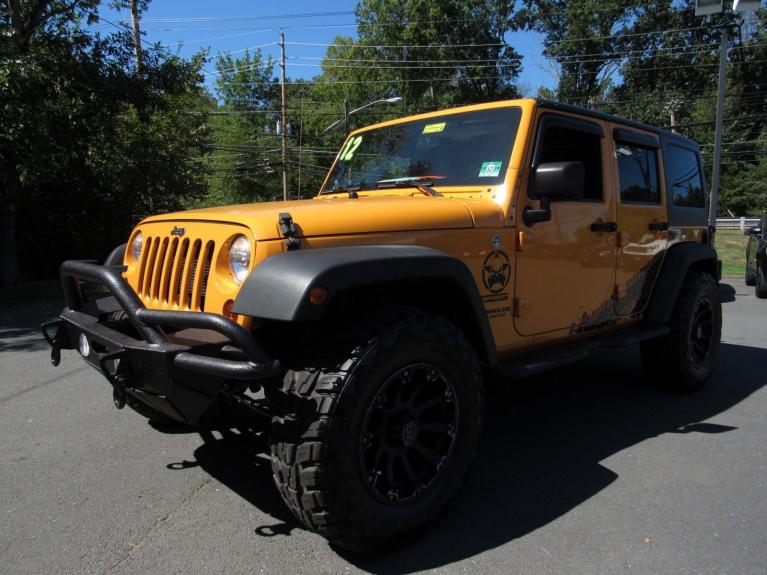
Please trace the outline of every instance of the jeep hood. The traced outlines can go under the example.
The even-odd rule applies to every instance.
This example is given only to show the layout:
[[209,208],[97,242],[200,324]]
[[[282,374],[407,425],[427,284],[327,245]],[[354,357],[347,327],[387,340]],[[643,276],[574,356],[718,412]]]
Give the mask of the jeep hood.
[[250,228],[258,241],[280,239],[279,218],[280,213],[289,213],[299,229],[299,237],[360,234],[397,231],[468,228],[477,227],[503,227],[503,214],[501,208],[492,201],[455,197],[434,197],[422,195],[406,196],[361,196],[356,199],[334,197],[295,201],[259,203],[200,209],[155,216],[146,219],[143,223],[196,221],[238,223]]

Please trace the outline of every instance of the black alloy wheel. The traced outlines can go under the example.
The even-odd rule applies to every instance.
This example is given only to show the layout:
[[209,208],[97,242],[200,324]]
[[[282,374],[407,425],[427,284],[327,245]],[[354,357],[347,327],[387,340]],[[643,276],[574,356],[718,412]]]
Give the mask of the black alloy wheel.
[[705,364],[711,350],[714,331],[714,315],[712,303],[708,298],[701,298],[698,302],[690,328],[690,346],[689,346],[692,363],[699,368]]
[[362,427],[359,461],[364,480],[374,497],[381,501],[394,504],[409,501],[431,485],[445,467],[454,445],[459,415],[459,409],[452,384],[440,370],[429,364],[415,364],[400,369],[387,380],[368,408]]

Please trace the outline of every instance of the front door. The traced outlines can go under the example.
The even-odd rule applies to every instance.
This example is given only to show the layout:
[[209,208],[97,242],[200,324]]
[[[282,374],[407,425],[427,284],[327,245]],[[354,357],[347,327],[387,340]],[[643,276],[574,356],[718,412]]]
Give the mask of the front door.
[[613,153],[616,161],[615,185],[617,189],[617,222],[618,226],[616,271],[614,304],[616,315],[620,317],[632,317],[642,312],[646,306],[666,248],[668,224],[665,188],[661,168],[659,142],[656,134],[611,125]]
[[[614,284],[615,248],[615,209],[611,182],[610,141],[607,137],[607,123],[596,119],[585,120],[574,115],[546,113],[539,115],[532,162],[527,178],[523,180],[517,205],[518,237],[515,282],[514,320],[517,331],[525,336],[567,329],[573,334],[600,328],[614,319],[614,311],[611,297]],[[580,201],[556,201],[551,203],[551,220],[527,226],[523,223],[522,212],[526,206],[539,207],[529,173],[543,162],[581,161],[584,166],[584,198]]]

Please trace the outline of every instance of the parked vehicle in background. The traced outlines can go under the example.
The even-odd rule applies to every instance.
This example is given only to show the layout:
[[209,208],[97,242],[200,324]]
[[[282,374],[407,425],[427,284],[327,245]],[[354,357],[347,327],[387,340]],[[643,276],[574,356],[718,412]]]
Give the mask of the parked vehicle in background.
[[[371,552],[406,540],[432,523],[459,490],[474,455],[482,425],[484,373],[492,369],[517,379],[584,358],[591,350],[640,344],[643,364],[650,381],[683,392],[703,387],[717,363],[721,329],[720,269],[705,211],[705,185],[697,143],[680,135],[599,112],[548,101],[526,99],[477,105],[393,120],[350,133],[317,196],[311,200],[222,207],[154,216],[141,221],[103,266],[81,261],[64,261],[61,274],[68,304],[59,319],[43,327],[57,365],[61,349],[75,349],[112,384],[115,405],[193,425],[212,420],[232,427],[242,422],[268,430],[274,481],[286,505],[304,525],[347,549]],[[112,295],[91,301],[83,297],[80,280],[102,284]]]
[[763,299],[767,298],[767,210],[762,216],[759,224],[748,228],[745,233],[749,238],[745,254],[746,262],[745,281],[746,285],[755,287],[755,291],[756,297]]

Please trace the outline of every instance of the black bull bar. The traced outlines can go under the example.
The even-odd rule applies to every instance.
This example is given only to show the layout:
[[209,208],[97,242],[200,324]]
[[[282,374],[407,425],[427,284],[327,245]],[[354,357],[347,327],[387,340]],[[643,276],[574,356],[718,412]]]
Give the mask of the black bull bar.
[[[51,360],[54,366],[59,365],[61,349],[79,349],[85,360],[103,374],[112,386],[115,405],[121,409],[129,400],[134,407],[136,402],[182,422],[196,423],[218,395],[222,386],[228,383],[243,383],[276,378],[281,372],[280,362],[268,357],[251,333],[232,320],[213,313],[147,309],[123,277],[124,266],[99,265],[93,262],[70,260],[61,265],[61,280],[67,305],[58,319],[42,324],[43,335],[51,346]],[[105,287],[111,295],[88,301],[84,298],[81,280]]]

